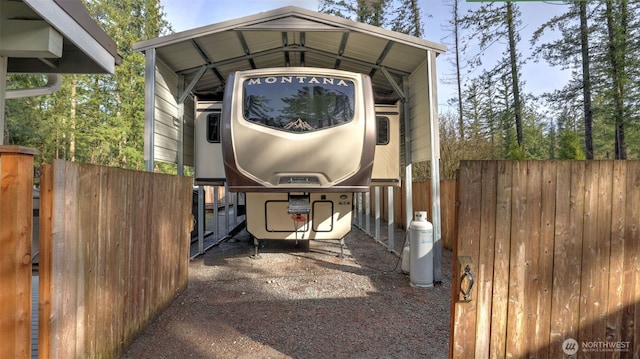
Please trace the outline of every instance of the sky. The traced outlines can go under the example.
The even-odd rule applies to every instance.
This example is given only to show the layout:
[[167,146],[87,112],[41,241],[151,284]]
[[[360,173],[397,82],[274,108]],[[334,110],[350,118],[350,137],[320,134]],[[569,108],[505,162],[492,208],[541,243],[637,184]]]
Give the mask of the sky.
[[[179,32],[282,7],[292,5],[315,11],[318,9],[319,0],[161,0],[167,19],[175,32]],[[522,16],[522,25],[520,29],[521,41],[519,45],[525,56],[528,55],[529,41],[532,33],[541,25],[553,17],[566,11],[566,7],[549,1],[527,1],[518,3]],[[525,92],[537,95],[559,89],[568,81],[570,74],[548,66],[541,60],[538,64],[531,60],[521,69]],[[419,0],[425,31],[424,39],[445,44],[451,48],[451,41],[445,28],[451,17],[451,7],[446,0]],[[437,65],[439,108],[440,114],[451,109],[446,102],[457,95],[457,91],[452,82],[455,71],[451,63],[453,52],[448,52],[437,57]],[[480,3],[461,1],[460,11],[463,15],[467,10],[479,8]],[[500,53],[505,47],[502,43],[494,51]]]

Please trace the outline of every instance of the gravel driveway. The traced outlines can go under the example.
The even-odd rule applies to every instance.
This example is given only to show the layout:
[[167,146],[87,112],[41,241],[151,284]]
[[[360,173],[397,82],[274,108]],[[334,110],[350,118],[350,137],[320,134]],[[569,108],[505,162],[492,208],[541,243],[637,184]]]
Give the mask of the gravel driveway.
[[451,251],[443,250],[443,282],[432,288],[418,289],[409,286],[409,277],[401,272],[397,257],[360,230],[354,229],[345,239],[345,258],[339,258],[340,249],[338,241],[311,241],[308,249],[293,242],[265,240],[260,259],[250,259],[253,249],[251,237],[244,231],[191,262],[189,269],[189,288],[124,352],[123,358],[447,358],[449,349],[451,278]]

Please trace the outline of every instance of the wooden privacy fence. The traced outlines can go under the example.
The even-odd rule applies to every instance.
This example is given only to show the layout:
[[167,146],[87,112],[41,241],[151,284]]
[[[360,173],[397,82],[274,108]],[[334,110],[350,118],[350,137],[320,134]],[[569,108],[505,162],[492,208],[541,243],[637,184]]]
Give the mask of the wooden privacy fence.
[[[456,210],[457,200],[456,196],[457,180],[440,180],[441,228],[441,239],[443,247],[452,250],[455,236],[456,226]],[[432,217],[431,196],[431,188],[430,181],[414,181],[412,184],[412,189],[413,211],[427,211],[428,218],[430,221]],[[393,188],[394,221],[399,228],[406,228],[407,224],[405,220],[405,205],[404,186]],[[388,202],[387,191],[380,191],[381,203],[381,219],[387,222],[388,218],[387,214]],[[371,200],[370,207],[370,212],[374,214],[375,208],[375,203]],[[375,197],[373,187],[370,191],[371,198]]]
[[[562,358],[576,349],[578,357],[640,357],[640,208],[640,161],[487,161],[461,162],[459,181],[459,234],[454,246],[454,269],[451,353],[452,358],[523,357]],[[467,263],[475,281],[466,303],[459,289],[468,289],[468,279],[459,279]]]
[[31,296],[32,214],[33,165],[35,150],[17,146],[0,146],[0,358],[29,358],[31,354]]
[[182,177],[59,161],[44,167],[41,181],[40,216],[40,285],[39,358],[116,358],[139,332],[187,286],[191,218],[192,178]]

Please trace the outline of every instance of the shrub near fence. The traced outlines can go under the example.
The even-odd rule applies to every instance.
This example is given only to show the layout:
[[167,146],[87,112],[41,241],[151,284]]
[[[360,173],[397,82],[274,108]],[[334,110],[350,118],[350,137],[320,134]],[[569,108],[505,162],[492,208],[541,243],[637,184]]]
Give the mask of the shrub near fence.
[[40,238],[40,318],[39,353],[41,358],[115,358],[187,285],[191,218],[192,178],[173,176],[60,161],[54,161],[53,165],[45,165],[41,179]]

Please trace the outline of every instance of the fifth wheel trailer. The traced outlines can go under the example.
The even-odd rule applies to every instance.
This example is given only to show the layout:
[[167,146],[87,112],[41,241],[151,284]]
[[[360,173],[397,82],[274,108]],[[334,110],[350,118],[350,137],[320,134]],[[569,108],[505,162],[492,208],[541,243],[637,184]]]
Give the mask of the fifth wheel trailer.
[[368,192],[371,184],[399,185],[399,111],[396,105],[375,106],[370,79],[366,74],[320,68],[287,67],[234,72],[230,75],[222,102],[195,99],[195,141],[196,151],[195,179],[197,184],[218,184],[225,181],[232,192],[245,192],[247,229],[256,239],[308,240],[313,239],[342,239],[351,229],[354,192]]
[[[412,198],[412,164],[429,160],[431,180],[431,199],[429,203],[419,203],[417,209],[427,209],[434,228],[434,273],[436,282],[441,281],[440,240],[439,154],[437,75],[437,57],[446,51],[445,45],[354,21],[293,6],[283,7],[150,39],[134,44],[133,49],[145,54],[145,131],[144,154],[146,170],[153,171],[157,161],[175,163],[180,175],[186,167],[196,167],[195,125],[194,96],[201,100],[222,101],[229,74],[236,71],[282,67],[308,67],[336,69],[366,74],[371,78],[376,104],[400,104],[401,172],[404,184],[401,199],[405,224],[409,223],[414,209]],[[385,182],[375,182],[372,174],[371,185]],[[389,249],[395,248],[389,240]]]

